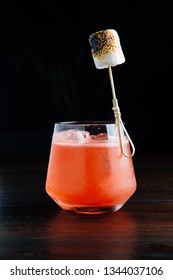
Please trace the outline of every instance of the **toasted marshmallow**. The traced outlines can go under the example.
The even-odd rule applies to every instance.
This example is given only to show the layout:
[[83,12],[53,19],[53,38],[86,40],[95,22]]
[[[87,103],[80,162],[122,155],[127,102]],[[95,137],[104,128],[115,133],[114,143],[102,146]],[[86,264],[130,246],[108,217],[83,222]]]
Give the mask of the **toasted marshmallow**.
[[115,66],[121,64],[125,62],[125,58],[120,44],[120,40],[117,32],[113,29],[109,29],[105,30],[102,30],[94,33],[89,36],[89,41],[91,48],[92,55],[96,68],[100,69],[107,68],[109,67],[107,66]]

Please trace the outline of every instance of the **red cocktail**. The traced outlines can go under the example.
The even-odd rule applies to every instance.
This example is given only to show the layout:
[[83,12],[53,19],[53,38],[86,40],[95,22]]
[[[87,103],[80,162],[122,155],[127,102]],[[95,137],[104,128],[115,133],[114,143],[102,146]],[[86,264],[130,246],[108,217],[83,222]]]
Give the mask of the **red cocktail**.
[[[60,123],[55,124],[55,129],[53,135],[48,168],[46,184],[46,190],[49,196],[62,208],[68,210],[72,210],[76,212],[94,214],[109,211],[115,211],[121,208],[128,199],[132,196],[136,189],[136,180],[134,172],[133,162],[131,157],[125,157],[122,152],[119,143],[115,123],[111,122],[105,123],[73,123]],[[130,151],[128,140],[124,135],[123,140],[123,144],[127,152]]]

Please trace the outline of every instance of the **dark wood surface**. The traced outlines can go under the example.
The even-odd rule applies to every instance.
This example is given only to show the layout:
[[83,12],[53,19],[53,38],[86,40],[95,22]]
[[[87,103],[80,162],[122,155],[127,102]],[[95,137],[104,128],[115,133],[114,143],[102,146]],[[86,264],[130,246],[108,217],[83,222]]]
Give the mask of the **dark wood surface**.
[[33,260],[37,259],[80,260],[133,260],[152,259],[156,260],[161,259],[168,260],[173,259],[173,164],[172,155],[166,154],[136,154],[134,157],[134,163],[137,181],[137,191],[123,207],[117,212],[98,215],[88,215],[76,214],[60,209],[51,198],[49,198],[45,191],[45,183],[48,161],[47,157],[40,158],[28,157],[18,160],[5,159],[1,160],[0,169],[0,259],[8,260],[11,259],[19,260],[24,259]]

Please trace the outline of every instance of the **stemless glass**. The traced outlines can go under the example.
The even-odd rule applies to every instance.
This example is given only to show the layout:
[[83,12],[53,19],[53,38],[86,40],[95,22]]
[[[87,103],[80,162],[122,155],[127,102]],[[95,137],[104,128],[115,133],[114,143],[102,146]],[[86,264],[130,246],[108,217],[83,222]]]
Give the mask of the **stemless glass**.
[[[134,193],[136,189],[136,181],[132,157],[126,157],[122,152],[121,146],[119,141],[116,124],[110,121],[104,122],[62,122],[54,124],[54,130],[53,134],[46,180],[46,192],[62,209],[69,210],[79,213],[90,214],[98,214],[106,212],[111,212],[119,210]],[[126,135],[122,132],[123,140],[123,146],[130,155],[130,146]]]

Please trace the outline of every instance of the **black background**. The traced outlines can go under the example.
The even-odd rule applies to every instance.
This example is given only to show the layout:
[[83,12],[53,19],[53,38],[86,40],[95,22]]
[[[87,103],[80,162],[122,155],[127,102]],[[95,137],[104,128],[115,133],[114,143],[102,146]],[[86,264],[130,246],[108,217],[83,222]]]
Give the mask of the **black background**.
[[124,64],[112,68],[117,96],[121,110],[122,118],[135,145],[137,153],[144,152],[172,152],[173,148],[172,141],[172,79],[173,56],[172,31],[172,16],[171,9],[166,2],[140,1],[109,1],[103,3],[99,1],[64,2],[52,1],[6,1],[1,5],[0,12],[1,23],[0,30],[0,155],[13,157],[19,154],[24,155],[38,153],[48,155],[54,123],[59,121],[82,120],[113,120],[111,88],[107,69],[99,70],[95,68],[88,39],[90,34],[99,30],[113,28],[118,32],[126,60]]

